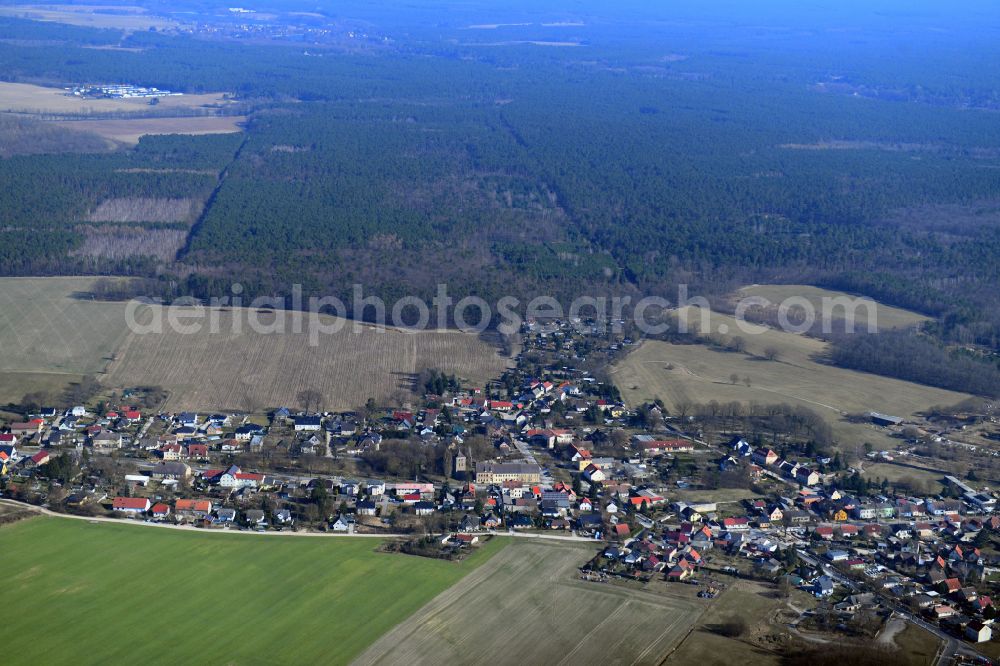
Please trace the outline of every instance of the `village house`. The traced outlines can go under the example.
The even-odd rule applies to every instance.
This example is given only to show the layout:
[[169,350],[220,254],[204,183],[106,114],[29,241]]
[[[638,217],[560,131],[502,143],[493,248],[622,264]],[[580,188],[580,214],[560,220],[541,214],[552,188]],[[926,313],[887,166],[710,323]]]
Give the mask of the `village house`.
[[186,447],[186,454],[188,458],[195,460],[209,460],[209,452],[208,445],[204,444],[188,444]]
[[145,498],[119,497],[114,497],[111,509],[115,512],[130,515],[138,515],[147,512],[150,508],[150,501]]
[[212,502],[209,500],[187,499],[177,499],[174,506],[175,513],[179,516],[191,518],[202,518],[208,516],[212,511]]
[[36,468],[47,464],[50,459],[50,455],[48,451],[42,450],[27,458],[21,460],[22,465],[27,468]]
[[304,416],[296,416],[294,420],[294,432],[312,432],[321,430],[322,420],[320,416],[302,415]]
[[189,479],[192,473],[191,467],[184,463],[178,462],[161,462],[153,467],[150,473],[150,477],[157,480],[175,480],[179,481]]
[[213,470],[207,471],[202,475],[207,481],[217,483],[221,488],[241,489],[245,488],[256,489],[264,485],[265,478],[263,474],[249,473],[242,472],[238,466],[233,465],[226,470]]
[[501,463],[489,461],[476,464],[476,484],[500,484],[506,481],[513,480],[528,483],[539,483],[541,478],[541,471],[538,465],[523,462]]
[[764,448],[756,448],[752,455],[752,461],[760,465],[769,466],[774,464],[778,461],[778,457],[777,453],[770,449]]
[[37,419],[29,422],[15,422],[10,424],[10,433],[16,437],[30,437],[40,433],[44,424],[43,419]]
[[590,464],[583,470],[582,474],[584,479],[591,483],[602,483],[607,479],[606,475],[600,467],[594,464]]
[[109,451],[122,448],[123,444],[123,438],[122,434],[109,431],[103,430],[90,438],[91,444],[95,451]]
[[165,461],[177,461],[181,459],[185,452],[184,448],[181,444],[174,443],[163,445],[158,451],[161,458]]
[[264,433],[264,427],[253,423],[247,423],[236,428],[233,434],[234,439],[241,441],[250,441],[254,436],[259,435]]
[[992,630],[990,625],[980,620],[974,620],[967,625],[965,632],[965,636],[970,640],[976,643],[981,643],[990,641],[992,637]]
[[220,508],[216,511],[215,516],[212,522],[216,524],[227,525],[234,523],[237,517],[237,511],[233,508],[226,507],[224,508]]

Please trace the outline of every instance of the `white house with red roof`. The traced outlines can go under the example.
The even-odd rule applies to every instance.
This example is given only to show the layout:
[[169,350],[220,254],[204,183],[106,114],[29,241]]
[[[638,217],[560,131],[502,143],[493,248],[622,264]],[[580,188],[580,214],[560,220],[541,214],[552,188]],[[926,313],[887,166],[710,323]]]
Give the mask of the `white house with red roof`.
[[29,458],[32,466],[36,467],[40,467],[48,464],[50,456],[48,451],[40,451]]
[[202,476],[208,480],[216,480],[220,487],[236,489],[249,488],[258,488],[264,485],[265,477],[263,474],[255,473],[244,473],[238,466],[234,465],[226,470],[212,470],[206,471]]
[[146,498],[120,497],[115,497],[112,504],[112,508],[114,512],[136,515],[147,512],[150,508],[150,501]]
[[749,529],[750,525],[748,519],[744,517],[730,517],[728,518],[724,518],[719,525],[726,531],[744,531]]
[[637,442],[638,448],[648,456],[657,456],[670,453],[687,452],[694,451],[694,446],[691,442],[681,439],[673,439],[669,440],[649,440]]

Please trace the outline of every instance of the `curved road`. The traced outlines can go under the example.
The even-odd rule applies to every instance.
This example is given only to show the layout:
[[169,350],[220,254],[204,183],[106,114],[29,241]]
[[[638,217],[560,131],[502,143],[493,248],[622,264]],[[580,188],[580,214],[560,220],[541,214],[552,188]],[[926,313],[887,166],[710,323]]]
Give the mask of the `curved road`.
[[[350,537],[387,539],[392,538],[412,538],[419,535],[412,533],[386,533],[376,534],[347,532],[267,531],[219,529],[219,530],[200,528],[189,525],[177,525],[165,523],[149,522],[125,518],[93,517],[81,516],[56,512],[46,508],[10,499],[0,499],[0,504],[27,509],[46,516],[78,520],[94,523],[106,523],[198,532],[208,534],[241,534],[263,536],[308,537]],[[566,535],[488,531],[484,533],[494,536],[507,536],[520,538],[554,540],[596,544],[601,542],[594,539],[575,535]]]

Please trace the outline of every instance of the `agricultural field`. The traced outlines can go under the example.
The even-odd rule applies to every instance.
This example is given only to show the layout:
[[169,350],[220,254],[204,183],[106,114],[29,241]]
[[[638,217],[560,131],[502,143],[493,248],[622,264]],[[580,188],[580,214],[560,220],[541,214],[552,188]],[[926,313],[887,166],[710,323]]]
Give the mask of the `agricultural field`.
[[[874,310],[876,324],[880,329],[909,328],[929,321],[929,317],[910,311],[885,305],[868,298],[825,289],[808,285],[751,285],[740,290],[735,294],[735,298],[750,297],[762,297],[777,305],[789,298],[804,299],[810,303],[819,317],[823,311],[824,299],[852,298],[867,301]],[[857,330],[866,330],[868,322],[868,308],[862,306],[854,310],[856,318],[855,323]],[[831,310],[830,314],[832,321],[844,318],[844,310],[840,307]]]
[[[681,403],[731,402],[786,403],[806,406],[827,418],[840,445],[856,447],[867,441],[877,448],[889,448],[894,443],[882,429],[863,423],[848,423],[844,415],[872,411],[910,417],[935,405],[952,405],[968,399],[970,395],[835,367],[820,362],[827,343],[802,335],[769,329],[757,335],[741,334],[746,343],[745,352],[730,352],[702,345],[677,345],[659,341],[646,341],[613,368],[613,378],[628,404],[633,405],[659,398],[673,411]],[[723,331],[730,335],[740,334],[734,318],[712,312],[710,322],[702,322],[701,330]],[[767,348],[775,348],[779,352],[775,360],[765,360]],[[698,320],[698,315],[691,315],[692,325]]]
[[444,592],[417,613],[378,640],[355,661],[356,665],[435,663],[464,663],[487,656],[491,664],[551,663],[556,664],[658,664],[698,619],[703,606],[694,600],[580,581],[575,570],[593,554],[593,546],[522,540],[514,542],[458,584]]
[[233,102],[222,93],[193,94],[158,98],[155,106],[151,106],[149,100],[140,98],[116,99],[90,99],[69,95],[65,89],[21,83],[0,82],[0,113],[17,114],[5,117],[26,121],[36,117],[44,126],[65,130],[71,130],[92,141],[109,140],[108,147],[137,144],[141,136],[169,134],[199,135],[241,132],[247,117],[214,115]]
[[110,113],[144,115],[162,115],[165,110],[182,110],[189,111],[195,109],[213,110],[231,103],[223,93],[189,94],[160,98],[156,106],[151,108],[148,99],[137,98],[119,99],[86,99],[68,94],[65,89],[22,83],[0,82],[0,111],[14,113],[74,115],[85,116]]
[[[342,329],[334,334],[319,334],[317,347],[309,346],[308,321],[297,313],[215,310],[205,316],[201,333],[187,335],[173,331],[165,322],[163,334],[130,332],[126,303],[91,300],[88,296],[95,278],[0,278],[0,404],[18,401],[25,393],[37,390],[57,391],[84,374],[95,374],[108,389],[159,384],[172,393],[167,407],[178,409],[230,408],[251,411],[296,403],[296,394],[311,387],[324,393],[326,409],[356,408],[370,397],[381,398],[411,387],[417,373],[433,366],[475,385],[500,374],[511,360],[500,355],[497,348],[473,335],[453,331],[409,333],[390,328],[383,331],[341,320]],[[285,332],[255,332],[250,326],[251,315],[272,331],[277,317],[286,317]],[[137,320],[147,323],[155,309],[141,305]],[[338,320],[323,315],[321,323],[328,327]],[[211,333],[211,316],[217,321],[217,334]]]
[[93,286],[95,278],[48,277],[44,278],[6,278],[0,278],[0,389],[7,384],[2,378],[5,373],[66,373],[78,375],[101,372],[128,332],[125,315],[125,303],[91,301],[85,295]]
[[87,132],[123,144],[135,145],[143,135],[174,134],[197,135],[235,133],[242,131],[242,125],[246,120],[246,116],[183,116],[181,117],[165,117],[143,118],[56,121],[54,124],[65,129]]
[[[301,313],[269,311],[206,309],[199,332],[185,335],[164,325],[164,333],[129,333],[103,380],[106,385],[122,387],[157,384],[171,392],[168,409],[238,409],[250,412],[281,405],[296,405],[296,394],[305,389],[316,389],[324,395],[324,409],[352,409],[364,404],[368,398],[381,399],[412,388],[416,375],[425,368],[437,368],[476,386],[501,373],[511,360],[501,356],[497,348],[474,335],[452,331],[408,333],[393,328],[379,329],[342,320],[339,332],[318,335],[316,346],[310,344],[309,317]],[[318,320],[325,326],[335,326],[339,320],[321,315]],[[251,329],[251,316],[265,328]],[[211,318],[217,319],[216,333],[212,332]]]
[[303,538],[190,532],[40,517],[0,528],[0,544],[8,574],[0,598],[6,607],[19,610],[4,617],[8,633],[20,638],[4,650],[5,664],[94,664],[132,662],[139,653],[143,663],[258,664],[346,663],[385,633],[502,550],[501,538],[460,564],[401,555],[376,553],[377,539],[321,537]]
[[[14,372],[0,371],[0,405],[17,405],[26,394],[39,392],[54,396],[59,396],[72,384],[79,383],[84,376],[80,374],[55,372]],[[18,413],[6,414],[0,410],[0,418],[6,418],[10,420],[20,420],[22,415]]]
[[145,31],[150,29],[165,30],[180,27],[179,23],[168,18],[150,15],[146,9],[139,7],[96,5],[25,4],[0,6],[0,16],[6,16],[97,28],[114,28],[130,31]]

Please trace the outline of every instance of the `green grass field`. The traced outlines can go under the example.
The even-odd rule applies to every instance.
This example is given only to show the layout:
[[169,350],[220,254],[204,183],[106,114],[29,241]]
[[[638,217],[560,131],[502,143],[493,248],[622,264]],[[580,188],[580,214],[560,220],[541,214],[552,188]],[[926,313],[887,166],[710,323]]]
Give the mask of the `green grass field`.
[[278,664],[345,663],[501,549],[505,540],[495,539],[462,564],[374,552],[378,540],[355,538],[305,538],[191,533],[53,518],[36,518],[0,528],[0,549],[5,567],[5,581],[0,593],[6,636],[18,638],[5,643],[2,660],[6,664],[96,664],[140,662],[147,664]]

